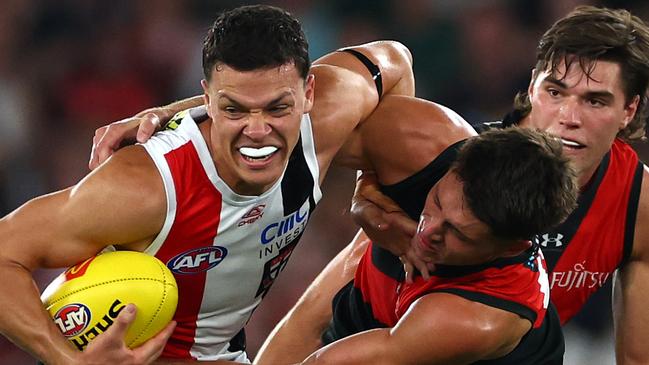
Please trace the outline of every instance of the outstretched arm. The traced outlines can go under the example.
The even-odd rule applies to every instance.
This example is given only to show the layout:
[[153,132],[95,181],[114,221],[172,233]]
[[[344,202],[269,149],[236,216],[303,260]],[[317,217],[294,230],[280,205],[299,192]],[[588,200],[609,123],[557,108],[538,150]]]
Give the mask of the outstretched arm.
[[[343,141],[348,132],[352,129],[375,108],[379,100],[374,80],[365,66],[355,57],[349,53],[334,51],[314,61],[312,71],[316,76],[316,90],[322,99],[327,95],[332,96],[329,100],[321,100],[322,116],[334,112],[340,117],[340,110],[353,111],[342,121],[346,125],[353,123],[349,128],[337,132],[343,133]],[[89,167],[95,169],[129,139],[144,142],[163,124],[177,112],[193,107],[203,105],[203,96],[195,96],[165,106],[147,109],[130,118],[111,123],[96,130],[95,133]],[[406,47],[396,41],[379,41],[357,46],[348,47],[364,54],[380,68],[383,90],[383,95],[414,95],[414,78],[412,70],[412,56]],[[330,94],[322,93],[323,89]],[[333,152],[337,152],[338,145]]]
[[488,359],[503,356],[512,350],[531,326],[530,322],[513,313],[491,307],[450,294],[442,293],[433,293],[418,299],[393,328],[377,329],[362,332],[335,342],[323,348],[310,356],[303,364],[468,364],[483,359]]
[[410,246],[410,240],[416,228],[416,223],[411,219],[394,203],[382,195],[378,184],[387,185],[396,184],[416,174],[427,166],[441,153],[453,144],[476,134],[472,127],[460,116],[447,108],[426,100],[402,96],[386,96],[376,109],[354,133],[352,139],[354,148],[341,150],[353,156],[345,160],[349,167],[370,169],[374,174],[366,174],[357,184],[352,212],[355,220],[375,243],[415,265],[425,277],[427,269],[426,263],[415,255]]
[[332,299],[341,288],[353,279],[356,267],[369,242],[366,236],[359,232],[352,242],[346,247],[329,263],[308,288],[295,305],[277,325],[263,344],[255,360],[255,364],[285,364],[299,362],[303,360],[310,354],[322,346],[321,341],[321,336],[332,317]]
[[645,304],[649,301],[649,175],[647,167],[645,166],[637,216],[633,248],[629,262],[617,273],[614,285],[614,313],[616,340],[616,356],[618,364],[627,365],[645,364],[649,363],[649,349],[646,344],[649,339],[649,313]]
[[344,49],[356,50],[379,68],[382,87],[381,96],[371,72],[357,57],[350,53],[338,51],[327,54],[314,62],[311,72],[315,77],[315,93],[314,106],[310,112],[322,177],[334,158],[336,163],[344,166],[370,168],[371,166],[363,154],[360,132],[360,127],[367,123],[374,124],[370,120],[370,116],[385,98],[394,95],[414,96],[414,80],[411,54],[403,44],[393,41],[378,41]]
[[196,96],[178,101],[165,106],[150,108],[140,112],[132,117],[117,121],[99,128],[95,131],[89,164],[89,168],[93,170],[106,160],[116,151],[122,146],[126,144],[132,144],[136,141],[142,143],[146,141],[166,122],[178,112],[187,109],[198,106],[203,105],[204,101],[202,96]]

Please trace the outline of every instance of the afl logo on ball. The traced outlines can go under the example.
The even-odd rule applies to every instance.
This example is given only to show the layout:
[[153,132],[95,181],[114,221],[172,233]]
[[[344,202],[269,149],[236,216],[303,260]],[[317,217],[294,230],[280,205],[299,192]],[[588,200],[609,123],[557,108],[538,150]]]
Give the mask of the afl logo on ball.
[[87,328],[91,321],[91,313],[88,307],[79,303],[72,303],[61,308],[54,316],[54,321],[59,327],[64,336],[69,337],[73,337],[83,332]]
[[211,269],[221,263],[227,255],[227,250],[225,247],[217,246],[209,246],[186,251],[174,257],[167,262],[167,267],[173,272],[179,274],[197,274]]

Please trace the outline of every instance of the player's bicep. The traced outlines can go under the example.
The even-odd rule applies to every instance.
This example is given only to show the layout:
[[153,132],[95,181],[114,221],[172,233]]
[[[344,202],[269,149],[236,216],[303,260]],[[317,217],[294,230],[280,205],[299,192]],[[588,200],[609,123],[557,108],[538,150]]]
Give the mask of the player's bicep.
[[[351,52],[339,51],[330,53],[314,61],[313,65],[325,64],[345,68],[364,77],[371,93],[377,100],[381,97],[389,94],[414,96],[414,77],[412,67],[412,55],[407,47],[398,41],[377,41],[345,48]],[[352,52],[358,52],[363,56],[355,56]]]
[[390,347],[396,358],[407,359],[407,363],[448,364],[468,364],[483,359],[498,357],[510,352],[529,329],[531,324],[517,315],[451,294],[443,293],[431,293],[414,302],[390,333],[390,338],[393,340]]
[[[152,202],[145,202],[138,196],[141,190],[158,189],[154,179],[141,178],[147,174],[134,171],[137,166],[123,163],[132,152],[120,152],[115,159],[103,165],[73,187],[31,200],[0,221],[0,234],[5,238],[0,241],[2,255],[4,259],[32,269],[39,267],[59,267],[68,266],[95,254],[106,246],[113,244],[128,243],[145,237],[154,233],[160,217],[156,216],[160,202],[153,196],[148,197]],[[131,151],[140,147],[129,147]]]
[[[344,364],[370,363],[375,364],[468,364],[481,358],[484,354],[483,346],[477,344],[477,339],[484,335],[473,319],[471,309],[464,306],[462,302],[443,294],[426,295],[414,303],[410,309],[393,328],[375,329],[362,332],[335,342],[313,354],[306,363],[311,364],[329,363]],[[461,309],[453,308],[457,303]],[[462,310],[469,309],[468,313]]]
[[[361,121],[376,107],[376,100],[372,98],[367,89],[367,85],[361,76],[343,68],[327,65],[313,66],[312,70],[316,80],[314,105],[310,113],[317,154],[322,169],[327,167],[341,148],[348,140]],[[348,160],[354,158],[350,155],[342,157]],[[345,150],[354,150],[353,146]]]
[[0,246],[0,255],[4,260],[16,263],[31,269],[39,267],[47,267],[50,261],[56,262],[59,256],[66,253],[68,245],[77,245],[76,239],[73,232],[68,232],[64,229],[65,225],[64,208],[69,201],[71,188],[36,198],[31,200],[0,220]]

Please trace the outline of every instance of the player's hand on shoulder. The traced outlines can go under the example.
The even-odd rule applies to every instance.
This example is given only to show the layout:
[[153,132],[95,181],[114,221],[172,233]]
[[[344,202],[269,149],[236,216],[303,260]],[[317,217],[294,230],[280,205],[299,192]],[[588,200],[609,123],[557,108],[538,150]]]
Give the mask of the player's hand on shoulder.
[[137,310],[134,304],[129,304],[120,312],[112,326],[103,333],[97,336],[80,355],[78,364],[124,364],[128,365],[151,364],[161,355],[165,345],[172,333],[175,327],[175,322],[170,322],[161,332],[138,347],[131,349],[124,343],[124,337],[129,327],[135,318]]
[[117,150],[122,146],[132,144],[136,142],[143,143],[147,141],[160,127],[164,123],[172,117],[173,113],[165,108],[152,108],[144,111],[132,117],[117,121],[99,128],[95,131],[89,164],[89,167],[92,171],[100,165]]

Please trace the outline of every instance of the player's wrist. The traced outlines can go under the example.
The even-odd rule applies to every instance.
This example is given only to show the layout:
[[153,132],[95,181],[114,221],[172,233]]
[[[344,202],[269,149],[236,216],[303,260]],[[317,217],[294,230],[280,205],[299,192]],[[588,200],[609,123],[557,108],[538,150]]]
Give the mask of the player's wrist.
[[48,365],[83,365],[88,364],[82,360],[82,353],[68,346],[51,346],[51,352],[44,358],[50,359],[42,362]]

